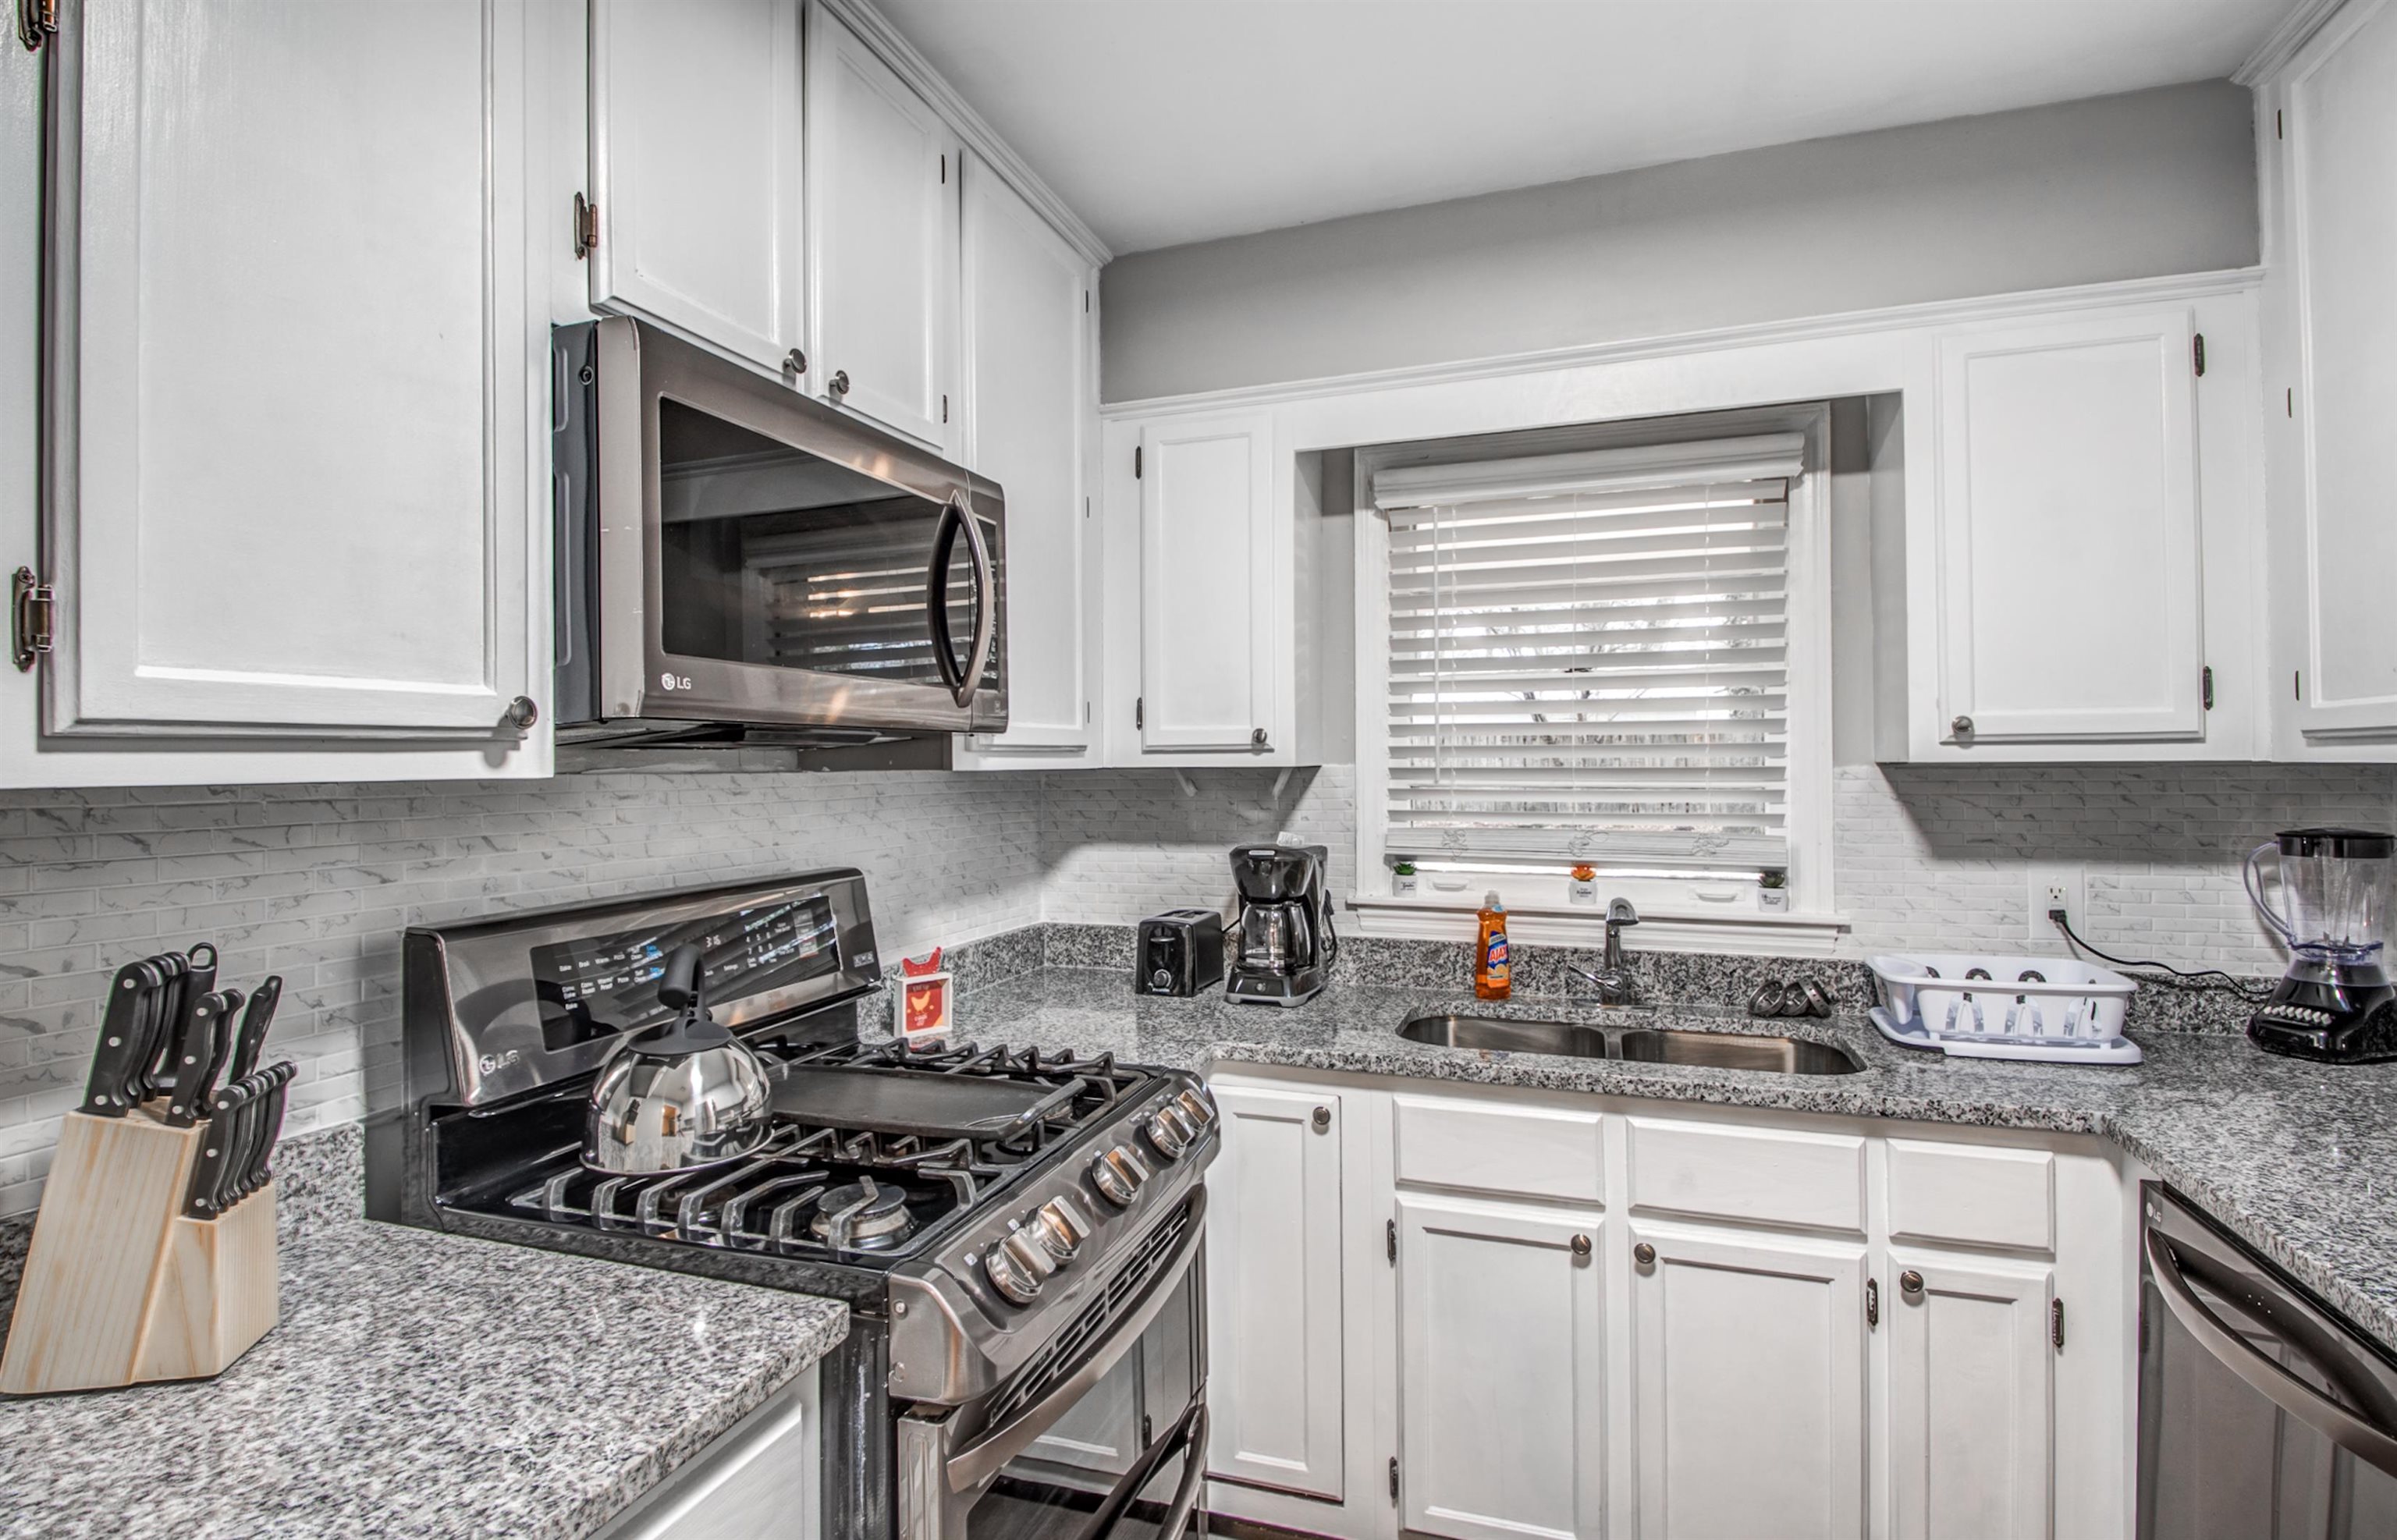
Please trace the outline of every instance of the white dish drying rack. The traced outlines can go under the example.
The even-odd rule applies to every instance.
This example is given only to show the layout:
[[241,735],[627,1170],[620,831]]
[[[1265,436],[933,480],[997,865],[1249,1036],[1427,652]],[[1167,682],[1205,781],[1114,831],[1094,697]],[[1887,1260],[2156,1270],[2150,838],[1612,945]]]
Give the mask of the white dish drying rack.
[[2136,982],[2112,971],[2069,958],[1958,954],[1908,954],[1874,956],[1868,962],[1881,1001],[1868,1013],[1876,1028],[1896,1044],[1956,1055],[2086,1064],[2136,1064],[2144,1057],[2122,1031]]

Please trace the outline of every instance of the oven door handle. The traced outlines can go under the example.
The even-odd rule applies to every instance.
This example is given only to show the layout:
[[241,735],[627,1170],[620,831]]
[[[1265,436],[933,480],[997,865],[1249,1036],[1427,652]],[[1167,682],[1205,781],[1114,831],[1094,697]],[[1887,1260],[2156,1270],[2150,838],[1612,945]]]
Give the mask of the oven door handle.
[[2397,1476],[2397,1439],[2300,1381],[2217,1319],[2195,1294],[2163,1233],[2150,1226],[2143,1239],[2149,1273],[2173,1317],[2218,1361],[2288,1413],[2318,1431],[2337,1447],[2386,1473]]
[[[933,646],[935,667],[957,705],[970,706],[986,671],[995,636],[996,581],[992,561],[977,520],[957,497],[944,504],[931,547],[927,587],[928,622]],[[975,592],[975,623],[969,658],[961,670],[957,662],[948,615],[948,569],[959,529],[966,534]]]
[[1170,1260],[1153,1274],[1142,1296],[1109,1327],[1105,1345],[1085,1362],[1009,1422],[985,1432],[949,1457],[944,1466],[951,1490],[961,1493],[977,1490],[1057,1422],[1129,1352],[1165,1306],[1202,1245],[1206,1188],[1194,1187],[1192,1219]]
[[1114,1533],[1142,1490],[1149,1484],[1158,1467],[1179,1452],[1186,1462],[1162,1523],[1155,1532],[1156,1540],[1183,1540],[1195,1507],[1206,1468],[1205,1451],[1208,1435],[1208,1417],[1202,1387],[1175,1426],[1142,1454],[1096,1511],[1078,1540],[1113,1540]]

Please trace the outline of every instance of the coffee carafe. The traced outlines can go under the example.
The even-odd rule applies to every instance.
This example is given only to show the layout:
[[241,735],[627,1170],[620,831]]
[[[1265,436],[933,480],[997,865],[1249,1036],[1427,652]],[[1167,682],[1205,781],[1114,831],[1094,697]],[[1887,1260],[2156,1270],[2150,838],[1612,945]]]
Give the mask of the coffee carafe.
[[1226,974],[1226,996],[1232,999],[1296,1006],[1321,990],[1337,945],[1325,885],[1329,849],[1321,846],[1254,845],[1233,849],[1229,859],[1241,907],[1237,935],[1239,957]]
[[[2292,955],[2288,971],[2247,1025],[2250,1040],[2270,1051],[2334,1063],[2357,1063],[2397,1058],[2397,994],[2385,971],[2385,938],[2397,889],[2397,836],[2340,827],[2283,831],[2252,850],[2243,868],[2246,889],[2262,916],[2288,944]],[[2268,883],[2261,867],[2269,855],[2276,867],[2277,882]],[[2276,904],[2266,894],[2275,885],[2280,894]]]

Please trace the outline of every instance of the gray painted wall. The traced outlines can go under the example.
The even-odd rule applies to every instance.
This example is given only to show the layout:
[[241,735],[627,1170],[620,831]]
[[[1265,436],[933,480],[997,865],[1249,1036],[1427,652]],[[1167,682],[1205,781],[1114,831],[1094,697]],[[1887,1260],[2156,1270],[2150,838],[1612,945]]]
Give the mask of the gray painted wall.
[[2250,93],[2226,82],[2209,82],[1798,143],[1132,255],[1104,270],[1104,399],[1116,401],[1455,360],[1922,301],[2255,264],[2259,253]]

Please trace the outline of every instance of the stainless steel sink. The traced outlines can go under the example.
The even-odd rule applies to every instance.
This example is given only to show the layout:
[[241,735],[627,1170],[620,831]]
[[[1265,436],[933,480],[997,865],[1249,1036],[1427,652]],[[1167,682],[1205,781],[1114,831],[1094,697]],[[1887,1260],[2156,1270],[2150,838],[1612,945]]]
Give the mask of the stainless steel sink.
[[1616,1038],[1620,1059],[1631,1062],[1687,1065],[1800,1075],[1848,1074],[1859,1072],[1863,1065],[1842,1047],[1815,1040],[1777,1036],[1682,1029],[1636,1029],[1623,1032]]
[[1598,1024],[1456,1014],[1430,1014],[1410,1018],[1398,1028],[1399,1037],[1422,1044],[1472,1050],[1538,1053],[1588,1059],[1696,1065],[1795,1075],[1826,1075],[1857,1073],[1864,1065],[1845,1049],[1834,1044],[1774,1035]]
[[1532,1052],[1597,1059],[1608,1058],[1607,1035],[1599,1027],[1566,1023],[1450,1014],[1417,1016],[1407,1021],[1399,1028],[1400,1037],[1419,1043],[1466,1049]]

